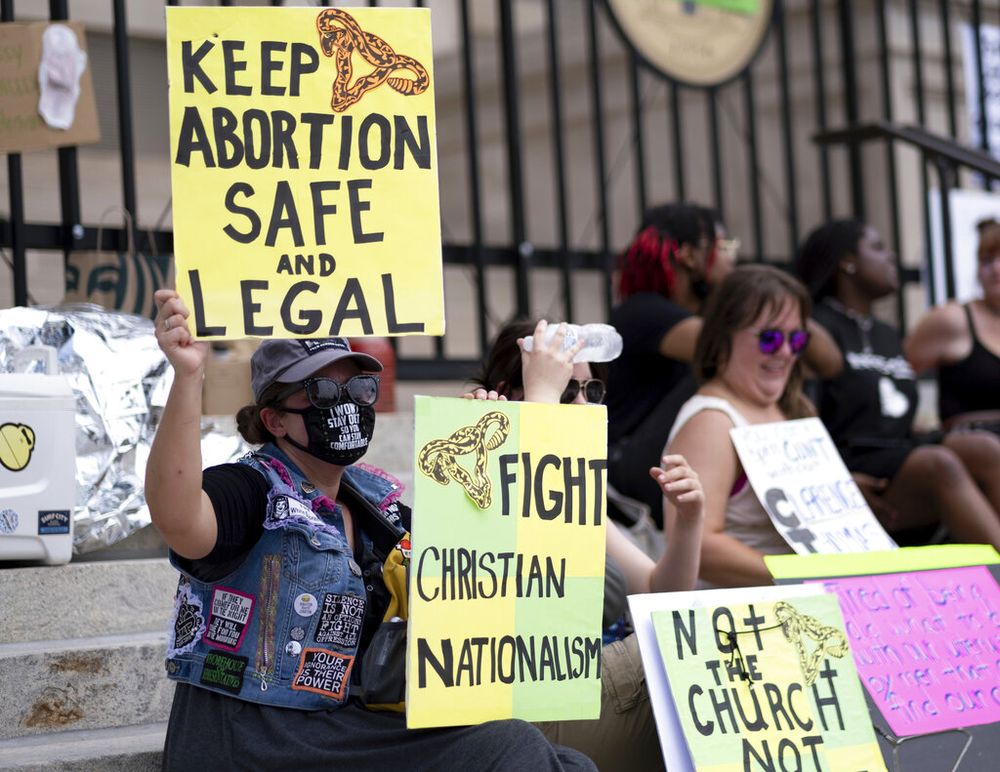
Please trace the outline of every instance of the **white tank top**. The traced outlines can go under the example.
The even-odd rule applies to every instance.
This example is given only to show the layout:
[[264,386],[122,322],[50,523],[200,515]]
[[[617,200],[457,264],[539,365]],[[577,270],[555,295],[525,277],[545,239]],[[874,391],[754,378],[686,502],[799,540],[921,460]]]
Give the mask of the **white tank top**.
[[[794,552],[774,527],[768,515],[745,476],[741,476],[730,495],[726,508],[723,532],[763,554],[790,554]],[[695,395],[681,407],[668,438],[668,447],[676,435],[691,417],[704,410],[717,410],[726,414],[736,427],[744,427],[750,424],[729,401],[719,397]],[[716,586],[699,581],[698,587],[703,588]]]

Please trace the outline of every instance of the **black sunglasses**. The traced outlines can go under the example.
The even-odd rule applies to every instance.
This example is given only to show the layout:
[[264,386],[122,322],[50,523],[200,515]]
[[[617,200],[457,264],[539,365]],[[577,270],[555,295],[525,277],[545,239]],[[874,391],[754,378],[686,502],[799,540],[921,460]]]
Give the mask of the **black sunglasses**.
[[590,379],[580,380],[571,378],[568,383],[566,388],[560,398],[561,404],[568,404],[574,401],[580,392],[583,391],[586,401],[593,404],[599,404],[603,401],[606,391],[605,383],[599,379]]
[[[747,328],[750,332],[758,337],[760,351],[765,354],[772,355],[778,352],[786,339],[786,334],[778,329],[761,329]],[[798,356],[806,347],[810,340],[810,333],[802,328],[786,333],[792,354]]]
[[[379,394],[379,375],[366,373],[353,376],[342,384],[334,379],[323,377],[309,378],[290,386],[276,397],[273,402],[277,403],[298,391],[304,389],[311,405],[322,410],[329,410],[339,404],[345,394],[351,401],[360,406],[371,406],[377,401]],[[299,412],[295,409],[282,408],[289,412]]]

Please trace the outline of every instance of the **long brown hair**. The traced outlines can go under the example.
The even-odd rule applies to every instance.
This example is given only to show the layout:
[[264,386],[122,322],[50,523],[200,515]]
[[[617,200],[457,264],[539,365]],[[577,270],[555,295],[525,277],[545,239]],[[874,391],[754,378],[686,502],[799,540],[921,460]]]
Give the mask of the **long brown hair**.
[[[772,266],[757,264],[749,264],[736,266],[711,294],[704,311],[702,329],[697,340],[693,365],[699,385],[717,376],[725,367],[731,355],[733,335],[750,324],[764,312],[778,310],[785,301],[789,299],[798,304],[803,322],[809,319],[812,308],[812,300],[804,285],[787,272]],[[802,361],[796,361],[778,403],[779,407],[788,418],[798,418],[815,415],[815,409],[802,391]]]

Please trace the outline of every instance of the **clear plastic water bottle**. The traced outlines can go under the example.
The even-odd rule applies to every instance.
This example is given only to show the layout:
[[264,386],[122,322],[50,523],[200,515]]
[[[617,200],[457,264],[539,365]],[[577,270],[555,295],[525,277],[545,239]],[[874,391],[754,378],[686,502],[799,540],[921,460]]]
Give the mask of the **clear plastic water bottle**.
[[[581,339],[586,343],[574,358],[574,363],[585,362],[605,362],[615,360],[622,352],[622,337],[612,325],[592,323],[584,325],[569,324],[563,344],[563,350],[569,349],[577,340]],[[559,326],[557,323],[550,323],[545,332],[545,343],[550,342]],[[533,337],[529,336],[524,339],[524,349],[531,352],[533,345]]]

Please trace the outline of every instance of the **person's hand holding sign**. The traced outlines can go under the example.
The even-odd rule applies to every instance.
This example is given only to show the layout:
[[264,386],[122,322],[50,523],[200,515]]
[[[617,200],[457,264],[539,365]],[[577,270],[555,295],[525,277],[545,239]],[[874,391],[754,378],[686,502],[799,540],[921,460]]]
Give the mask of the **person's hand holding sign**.
[[186,321],[190,313],[177,293],[170,289],[161,289],[153,293],[158,312],[154,322],[157,341],[177,375],[203,375],[208,356],[210,344],[206,341],[196,341],[190,333]]

